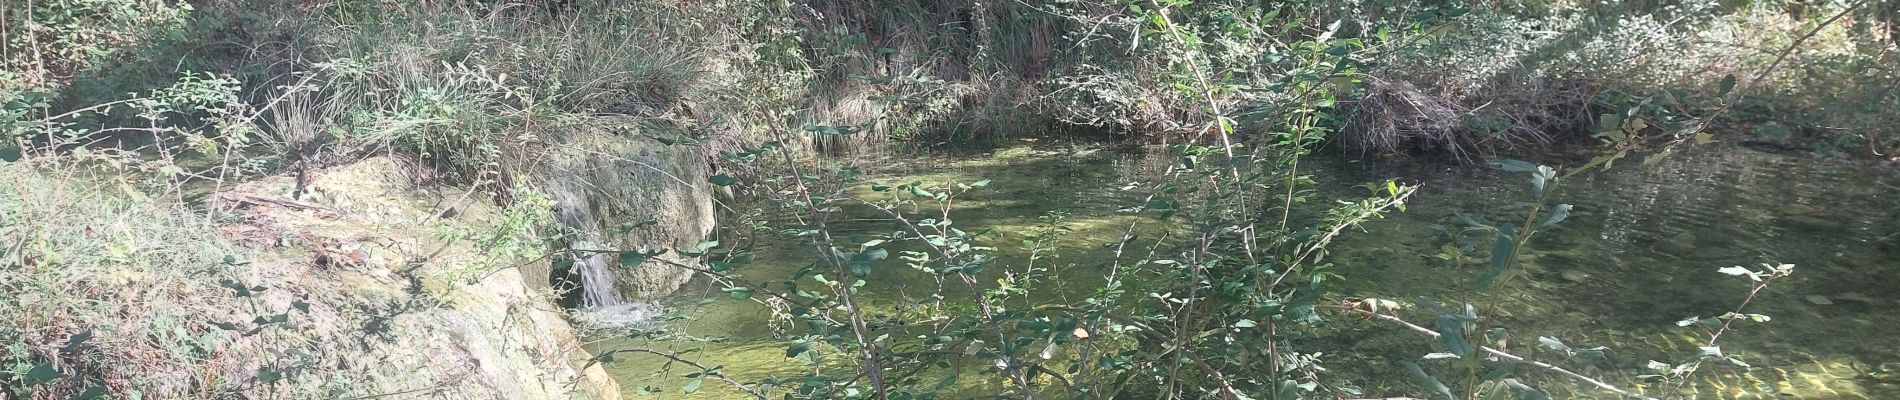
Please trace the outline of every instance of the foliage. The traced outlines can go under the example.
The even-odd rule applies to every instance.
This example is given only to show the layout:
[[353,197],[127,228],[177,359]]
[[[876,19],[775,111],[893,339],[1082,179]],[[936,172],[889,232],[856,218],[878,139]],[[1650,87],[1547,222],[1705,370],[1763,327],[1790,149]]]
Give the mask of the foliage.
[[[0,194],[0,236],[6,239],[5,251],[0,252],[0,286],[10,295],[0,302],[0,312],[8,322],[0,327],[0,339],[7,346],[0,359],[6,369],[0,385],[13,398],[72,397],[111,384],[156,396],[179,395],[193,391],[194,373],[207,367],[204,355],[230,343],[220,335],[204,335],[196,328],[208,320],[227,318],[227,313],[194,306],[200,301],[229,299],[215,277],[229,277],[234,264],[224,257],[235,253],[222,243],[188,240],[204,227],[202,221],[184,218],[151,201],[123,199],[119,186],[71,184],[51,176],[31,172],[16,164],[4,167],[4,178],[11,189]],[[101,296],[77,297],[75,293],[138,293],[137,297]],[[32,220],[88,221],[71,224],[32,224]],[[36,188],[66,186],[64,193]]]
[[[104,386],[159,397],[221,397],[308,378],[292,395],[351,393],[345,372],[316,366],[305,346],[262,347],[252,336],[309,344],[296,330],[310,303],[258,300],[273,288],[236,278],[232,245],[199,237],[218,222],[187,200],[244,178],[279,172],[301,173],[383,152],[419,159],[442,183],[484,190],[503,206],[493,226],[439,228],[443,240],[472,242],[482,258],[448,274],[454,282],[505,269],[525,258],[611,254],[633,266],[669,252],[705,263],[672,263],[710,278],[729,300],[760,303],[789,340],[783,355],[807,368],[796,376],[738,377],[686,355],[639,348],[604,351],[593,362],[613,362],[616,354],[660,357],[694,367],[681,391],[696,392],[710,377],[756,397],[916,399],[955,396],[968,387],[998,388],[1008,397],[1289,399],[1356,396],[1326,373],[1327,355],[1308,350],[1332,314],[1387,320],[1436,337],[1442,351],[1402,365],[1428,396],[1537,399],[1545,394],[1514,370],[1524,364],[1633,397],[1652,396],[1502,351],[1504,288],[1527,279],[1520,261],[1532,236],[1568,218],[1571,206],[1552,203],[1564,176],[1549,166],[1501,160],[1503,168],[1533,177],[1522,221],[1470,224],[1443,255],[1463,268],[1469,252],[1488,247],[1460,301],[1419,300],[1433,321],[1429,329],[1400,319],[1395,300],[1339,298],[1328,246],[1362,224],[1405,206],[1415,187],[1388,180],[1355,197],[1322,191],[1305,159],[1328,142],[1380,153],[1443,151],[1473,161],[1575,141],[1600,142],[1607,152],[1581,169],[1715,139],[1712,128],[1824,153],[1886,155],[1900,147],[1894,126],[1893,21],[1866,3],[1731,2],[1628,6],[1572,2],[1464,5],[1423,2],[1263,3],[1169,0],[1035,3],[826,0],[791,2],[637,2],[626,7],[576,3],[335,1],[299,9],[276,1],[193,10],[187,3],[137,0],[30,1],[0,6],[6,67],[0,69],[0,160],[15,188],[80,188],[76,194],[27,189],[0,193],[0,286],[14,296],[0,301],[7,397],[86,397]],[[957,204],[1002,184],[990,180],[880,184],[822,153],[872,150],[888,139],[954,145],[1030,134],[1054,127],[1084,127],[1166,139],[1174,161],[1132,189],[1145,193],[1118,241],[1083,245],[1106,254],[1099,281],[1053,276],[1067,232],[1063,214],[1049,209],[1024,261],[997,257],[998,239],[957,214]],[[756,200],[731,237],[673,249],[560,249],[549,255],[551,200],[531,182],[553,149],[594,132],[681,148],[688,161],[720,167],[704,184]],[[1733,321],[1768,318],[1737,311],[1683,325],[1708,328],[1708,350],[1658,367],[1653,379],[1681,386],[1706,360],[1737,362],[1714,345]],[[754,242],[786,239],[808,245],[811,262],[788,276],[745,276]],[[888,309],[863,303],[863,292],[901,277],[935,284]],[[879,213],[886,229],[871,237],[835,237],[830,222],[848,208]],[[1054,302],[1030,295],[1053,286],[1092,288],[1091,296]],[[1789,268],[1722,270],[1756,279],[1750,298]],[[171,47],[192,40],[234,44],[245,56]],[[1574,357],[1603,352],[1539,337],[1544,347]],[[160,65],[175,56],[175,71],[111,70],[112,64]],[[209,365],[223,353],[252,356],[240,365]],[[158,301],[142,305],[112,300],[122,292]],[[88,224],[45,224],[67,212]],[[109,349],[92,340],[138,343]]]
[[0,74],[0,100],[8,100],[24,92],[54,90],[101,68],[110,67],[113,63],[133,61],[142,47],[183,29],[193,8],[187,3],[152,0],[85,0],[81,1],[29,0],[22,2],[11,2],[0,8],[0,50],[0,61],[10,66]]
[[[1866,2],[1822,2],[1810,7],[1758,2],[1623,5],[1555,2],[1535,4],[1479,6],[1454,14],[1438,14],[1454,21],[1417,38],[1417,44],[1379,59],[1370,90],[1356,100],[1357,115],[1348,129],[1347,146],[1368,151],[1399,153],[1438,150],[1461,157],[1480,158],[1502,153],[1524,153],[1599,137],[1617,153],[1634,147],[1654,152],[1662,147],[1657,141],[1709,141],[1718,136],[1812,148],[1824,154],[1880,153],[1892,144],[1892,133],[1851,133],[1833,128],[1864,125],[1885,112],[1810,114],[1809,107],[1868,110],[1890,105],[1885,87],[1890,69],[1870,65],[1893,57],[1892,39],[1881,33],[1881,24],[1877,5]],[[1643,119],[1652,143],[1641,145],[1602,135],[1619,127],[1602,123],[1610,115],[1625,121]],[[1708,124],[1719,115],[1724,124]]]

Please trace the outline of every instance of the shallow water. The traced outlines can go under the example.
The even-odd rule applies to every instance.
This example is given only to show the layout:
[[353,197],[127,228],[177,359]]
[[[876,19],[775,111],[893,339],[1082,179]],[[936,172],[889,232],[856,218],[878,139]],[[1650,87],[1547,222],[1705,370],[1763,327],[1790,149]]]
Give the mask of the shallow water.
[[[1513,353],[1559,364],[1626,387],[1638,387],[1647,360],[1673,361],[1696,350],[1699,332],[1674,324],[1684,317],[1718,315],[1733,309],[1749,290],[1745,279],[1715,273],[1717,268],[1766,262],[1797,264],[1794,276],[1778,282],[1750,304],[1748,312],[1773,316],[1766,324],[1747,324],[1723,337],[1720,347],[1753,365],[1750,369],[1709,364],[1688,391],[1692,398],[1900,398],[1900,279],[1900,248],[1878,239],[1895,231],[1900,174],[1849,163],[1774,155],[1733,147],[1710,146],[1670,157],[1652,168],[1631,164],[1569,178],[1553,201],[1576,206],[1569,220],[1533,239],[1525,263],[1529,276],[1511,285],[1497,323],[1511,331]],[[981,153],[910,160],[861,160],[860,165],[884,182],[992,179],[996,189],[961,200],[955,214],[960,227],[989,227],[1003,265],[1018,264],[1027,254],[1019,240],[1033,232],[1046,210],[1065,210],[1073,233],[1064,235],[1054,276],[1076,276],[1108,255],[1089,244],[1114,242],[1133,217],[1114,211],[1140,201],[1140,190],[1122,190],[1130,183],[1154,177],[1169,160],[1154,150],[1121,151],[1080,144],[1045,142]],[[1451,300],[1465,279],[1449,262],[1432,256],[1451,239],[1435,229],[1452,225],[1456,213],[1494,222],[1520,218],[1524,177],[1481,167],[1382,163],[1324,156],[1313,162],[1323,192],[1357,195],[1356,183],[1392,178],[1423,184],[1407,211],[1368,224],[1331,247],[1342,279],[1335,291],[1345,296],[1411,299],[1424,295]],[[596,350],[638,346],[680,351],[743,381],[796,374],[802,366],[784,357],[785,342],[774,338],[769,311],[754,303],[730,300],[709,282],[696,281],[666,303],[678,320],[660,322],[677,332],[707,340],[602,338],[589,345]],[[1436,351],[1431,340],[1389,324],[1334,318],[1323,340],[1300,344],[1304,350],[1326,352],[1326,366],[1371,397],[1421,394],[1394,363]],[[709,380],[692,396],[679,391],[694,368],[645,359],[625,359],[607,365],[628,394],[654,398],[732,398],[737,394]],[[914,273],[878,270],[887,277],[865,293],[867,308],[895,306],[912,294],[934,291],[935,282]],[[743,273],[761,280],[779,277],[811,261],[797,245],[758,248],[759,262]],[[1562,399],[1608,397],[1546,372],[1521,371],[1524,379]],[[1558,337],[1575,348],[1609,346],[1609,361],[1569,360],[1534,345],[1538,336]],[[836,225],[836,234],[848,237],[890,228],[886,224],[845,216]],[[1053,301],[1085,293],[1093,287],[1062,287],[1059,278],[1043,294]],[[1399,314],[1424,324],[1429,317],[1414,310]],[[640,395],[644,386],[658,386],[659,393]]]

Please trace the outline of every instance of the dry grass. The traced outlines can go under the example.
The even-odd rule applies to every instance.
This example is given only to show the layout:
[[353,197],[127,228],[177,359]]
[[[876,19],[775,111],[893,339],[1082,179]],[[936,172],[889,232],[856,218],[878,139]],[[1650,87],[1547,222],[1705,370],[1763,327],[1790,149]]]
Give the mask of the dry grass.
[[[431,220],[430,205],[389,182],[399,164],[369,161],[340,170],[316,171],[311,201],[328,210],[316,212],[252,203],[233,218],[210,218],[165,190],[149,191],[128,172],[42,159],[0,167],[0,244],[0,340],[0,367],[19,372],[43,365],[61,375],[49,383],[31,384],[26,376],[0,373],[0,395],[22,399],[67,399],[95,387],[111,395],[153,398],[323,398],[371,396],[402,392],[411,398],[544,398],[571,394],[540,389],[541,383],[582,379],[574,366],[587,358],[549,300],[530,290],[521,271],[496,267],[473,278],[460,270],[467,265],[511,264],[518,255],[497,255],[434,233],[437,227],[462,226],[474,233],[488,230],[483,223],[506,219],[476,202],[459,206],[461,218],[416,225]],[[255,198],[287,198],[292,184],[288,176],[240,185],[236,190]]]
[[1390,154],[1444,153],[1465,161],[1485,158],[1500,152],[1521,152],[1541,150],[1559,141],[1588,135],[1593,122],[1595,90],[1584,84],[1558,84],[1519,71],[1493,79],[1489,84],[1467,91],[1431,86],[1411,80],[1396,80],[1373,75],[1365,77],[1366,87],[1346,104],[1351,114],[1338,140],[1347,148],[1363,152]]

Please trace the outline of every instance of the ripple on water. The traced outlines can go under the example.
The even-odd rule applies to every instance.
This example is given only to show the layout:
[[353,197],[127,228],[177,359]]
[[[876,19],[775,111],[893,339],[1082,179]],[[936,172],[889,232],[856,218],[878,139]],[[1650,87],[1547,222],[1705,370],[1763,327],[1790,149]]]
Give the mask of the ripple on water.
[[[1749,288],[1746,281],[1715,273],[1716,268],[1771,262],[1798,264],[1794,276],[1763,293],[1748,310],[1773,316],[1772,322],[1748,325],[1723,337],[1724,352],[1741,356],[1751,367],[1712,366],[1686,391],[1694,398],[1900,399],[1900,336],[1891,333],[1900,326],[1900,254],[1875,240],[1893,232],[1900,181],[1893,174],[1836,162],[1771,155],[1732,147],[1704,146],[1647,167],[1634,163],[1578,176],[1566,183],[1555,201],[1576,205],[1571,219],[1534,239],[1525,261],[1531,281],[1508,292],[1503,325],[1512,330],[1513,348],[1526,356],[1562,364],[1611,382],[1636,386],[1648,360],[1674,361],[1696,351],[1699,333],[1673,324],[1684,317],[1717,315],[1732,310]],[[1075,243],[1114,241],[1128,221],[1113,211],[1139,202],[1146,189],[1121,189],[1156,176],[1172,157],[1160,152],[1099,151],[1087,156],[1049,148],[1009,148],[991,154],[878,161],[873,175],[886,182],[993,179],[993,190],[959,201],[959,227],[993,227],[1005,263],[1024,257],[1014,243],[1047,210],[1070,210],[1076,232],[1065,237]],[[1432,253],[1447,241],[1432,226],[1452,226],[1456,212],[1497,222],[1521,217],[1522,177],[1476,167],[1451,168],[1355,162],[1321,157],[1310,163],[1323,192],[1344,199],[1366,195],[1355,183],[1395,178],[1424,185],[1407,212],[1368,224],[1334,245],[1340,295],[1407,299],[1422,295],[1451,299],[1466,278]],[[692,352],[743,380],[797,372],[802,366],[783,357],[784,344],[765,323],[772,318],[756,304],[726,300],[716,287],[699,282],[666,304],[684,319],[669,326],[700,341],[606,341],[592,347],[645,346]],[[1366,397],[1417,395],[1418,391],[1392,363],[1429,353],[1433,342],[1373,322],[1333,321],[1334,335],[1303,344],[1328,353],[1328,367],[1367,390]],[[648,384],[669,388],[663,398],[723,398],[734,393],[710,385],[691,396],[678,393],[679,373],[666,373],[664,363],[621,363],[608,366],[629,394]],[[756,266],[740,272],[761,279],[778,279],[810,261],[807,248],[787,245],[761,253]],[[1608,362],[1585,362],[1533,348],[1536,336],[1555,336],[1578,348],[1610,346]],[[1560,398],[1604,398],[1565,379],[1523,371],[1526,379]],[[848,209],[838,226],[841,237],[863,237],[888,228]],[[902,299],[905,286],[866,289],[872,303],[888,306]],[[1091,246],[1078,246],[1063,256],[1086,278]],[[918,288],[931,282],[899,279],[881,281]],[[1834,304],[1813,304],[1807,296],[1825,296]],[[792,226],[785,215],[774,227]]]
[[645,329],[655,326],[664,312],[664,308],[658,303],[644,302],[631,302],[621,304],[593,307],[577,311],[573,315],[574,320],[584,329],[593,330],[622,331],[632,329]]

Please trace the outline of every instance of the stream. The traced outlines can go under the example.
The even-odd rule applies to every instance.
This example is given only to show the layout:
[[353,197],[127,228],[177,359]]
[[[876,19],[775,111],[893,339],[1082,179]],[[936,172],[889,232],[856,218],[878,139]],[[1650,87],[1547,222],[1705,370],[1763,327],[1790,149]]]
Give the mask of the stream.
[[[1649,167],[1636,160],[1566,178],[1552,202],[1575,205],[1569,219],[1532,239],[1523,261],[1528,275],[1508,285],[1496,324],[1510,331],[1507,350],[1633,389],[1642,386],[1648,360],[1672,362],[1697,353],[1704,333],[1675,323],[1687,317],[1722,315],[1739,305],[1751,288],[1748,279],[1717,273],[1717,268],[1775,263],[1796,264],[1793,276],[1777,281],[1748,304],[1747,312],[1773,317],[1766,323],[1745,323],[1721,338],[1721,350],[1750,364],[1704,367],[1684,393],[1695,399],[1900,399],[1900,277],[1900,244],[1890,237],[1900,230],[1900,173],[1855,163],[1767,153],[1731,145],[1709,145],[1683,151]],[[989,228],[1000,266],[1020,264],[1029,254],[1021,240],[1034,233],[1049,211],[1061,211],[1071,232],[1059,236],[1059,258],[1047,263],[1053,276],[1086,276],[1111,256],[1098,245],[1116,241],[1135,216],[1117,210],[1140,202],[1144,193],[1129,184],[1154,178],[1172,161],[1163,148],[1124,149],[1047,139],[975,153],[857,160],[878,182],[993,180],[991,188],[959,200],[953,214],[959,226]],[[1461,215],[1496,224],[1521,218],[1526,177],[1486,167],[1425,162],[1394,162],[1327,155],[1308,160],[1322,194],[1364,197],[1362,183],[1392,179],[1422,185],[1407,208],[1349,233],[1331,247],[1335,296],[1401,300],[1431,297],[1452,303],[1468,276],[1437,255]],[[654,326],[694,339],[649,340],[606,336],[590,337],[589,350],[642,347],[678,352],[742,381],[797,374],[810,367],[787,358],[771,312],[755,303],[730,299],[713,283],[700,278],[661,302],[670,317],[654,321]],[[1436,341],[1390,323],[1329,315],[1324,336],[1297,343],[1305,352],[1324,352],[1323,366],[1370,398],[1424,394],[1396,363],[1437,351]],[[631,398],[735,399],[740,394],[710,379],[692,395],[681,392],[693,367],[630,355],[606,366]],[[867,308],[892,307],[915,293],[932,293],[936,281],[890,262],[864,296]],[[790,244],[757,248],[758,261],[739,273],[757,280],[778,280],[811,261],[808,250]],[[1556,398],[1615,398],[1555,374],[1524,368],[1517,375]],[[834,222],[834,234],[853,244],[893,225],[848,210]],[[1083,297],[1095,287],[1056,278],[1039,286],[1036,294],[1054,302]],[[1540,336],[1558,338],[1573,348],[1607,347],[1603,359],[1587,359],[1536,346]],[[1423,311],[1407,310],[1398,314],[1421,324],[1430,323]],[[980,382],[952,392],[976,395],[988,391]],[[1420,362],[1436,374],[1450,371],[1441,364]],[[783,218],[773,228],[792,226]]]

